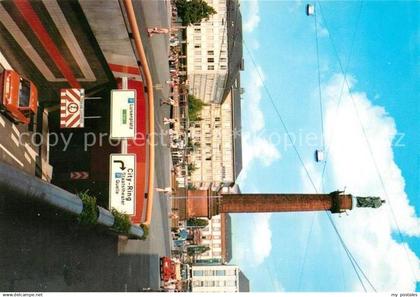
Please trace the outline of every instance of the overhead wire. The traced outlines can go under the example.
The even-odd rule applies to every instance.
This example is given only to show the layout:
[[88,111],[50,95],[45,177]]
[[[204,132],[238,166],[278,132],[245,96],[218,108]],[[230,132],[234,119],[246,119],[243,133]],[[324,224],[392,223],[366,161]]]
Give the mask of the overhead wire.
[[322,98],[321,81],[320,61],[319,54],[319,49],[318,30],[318,26],[316,8],[315,9],[314,19],[315,29],[316,49],[317,64],[318,82],[319,103],[320,110],[321,126],[322,151],[323,150],[325,150],[325,142],[324,129],[323,108]]
[[[390,207],[389,208],[397,230],[401,242],[404,242],[401,230],[399,226],[398,221],[394,212],[391,200],[390,200],[381,172],[374,156],[371,144],[367,135],[366,130],[362,121],[361,120],[358,108],[356,103],[353,97],[353,94],[351,90],[350,85],[346,77],[344,77],[345,86],[347,87],[349,95],[356,113],[357,118],[362,131],[362,134],[366,142],[369,154],[374,166],[377,175],[386,198]],[[413,277],[414,281],[418,281],[416,275],[408,254],[407,246],[403,245],[408,263]],[[336,57],[338,61],[341,72],[344,73],[344,69],[342,63],[335,45],[331,38],[330,38]],[[325,25],[328,31],[328,24],[322,12],[322,7],[321,2],[317,0],[320,8],[321,17],[323,18]],[[361,0],[361,5],[363,2]]]
[[[280,121],[282,126],[285,131],[288,138],[301,164],[301,165],[305,172],[307,177],[314,189],[317,194],[318,190],[298,150],[293,140],[284,120],[276,105],[272,96],[265,83],[264,82],[263,77],[260,71],[252,54],[244,39],[243,44],[247,52],[259,78],[264,89],[269,99],[272,106]],[[340,241],[345,249],[347,254],[352,256],[352,259],[357,262],[348,249],[343,240]],[[360,280],[359,275],[356,268],[354,264],[352,264],[353,267]],[[330,221],[331,223],[336,230],[335,224],[332,219]],[[360,270],[360,265],[357,264]],[[364,276],[366,274],[363,272]]]
[[316,189],[316,186],[298,150],[285,123],[285,122],[274,101],[265,83],[262,75],[259,68],[256,63],[245,41],[243,41],[243,44],[245,48],[248,53],[252,63],[260,80],[263,87],[269,99],[272,106],[280,121],[282,126],[285,131],[288,138],[304,170],[306,175],[312,186]]
[[[320,109],[321,127],[321,137],[322,143],[321,143],[323,152],[325,149],[324,122],[323,117],[323,105],[322,101],[321,80],[320,62],[319,53],[318,27],[317,17],[315,12],[314,23],[315,38],[316,48],[316,53],[318,80],[318,85],[319,105]],[[301,289],[303,273],[306,262],[307,255],[309,243],[312,233],[313,229],[313,225],[316,213],[313,213],[312,215],[310,227],[307,237],[306,243],[304,248],[303,259],[300,267],[298,279],[298,291],[302,290]],[[323,180],[321,180],[322,191],[324,191],[324,187]],[[315,10],[316,13],[316,7]]]
[[[343,76],[343,81],[341,85],[339,99],[338,97],[338,102],[336,108],[336,116],[335,121],[337,121],[339,117],[338,112],[341,104],[345,86],[345,82],[346,80],[351,59],[353,55],[355,42],[361,18],[363,5],[363,1],[360,1],[360,4],[357,18],[353,34],[349,52],[347,59],[347,63],[345,68],[340,68]],[[330,143],[327,148],[325,152],[325,159],[323,163],[321,178],[321,182],[323,185],[324,181],[325,173],[329,155],[329,151],[331,148],[335,135],[337,125],[333,125],[333,130],[331,134]],[[331,35],[329,34],[328,35],[331,43],[336,57],[339,57],[335,45],[334,41]],[[321,16],[324,20],[322,13],[320,3],[319,5]]]
[[[340,92],[338,99],[338,102],[336,106],[336,116],[335,121],[337,121],[339,116],[338,112],[341,104],[344,91],[345,83],[351,59],[353,55],[355,42],[358,31],[360,21],[362,13],[363,3],[361,0],[358,12],[351,42],[349,53],[347,59],[346,67],[342,73],[344,79],[341,85]],[[333,125],[333,130],[330,138],[330,142],[326,149],[324,146],[324,153],[325,157],[322,170],[321,177],[321,185],[324,186],[325,175],[329,154],[335,135],[337,125]],[[346,246],[343,247],[352,265],[354,270],[356,271],[352,259],[353,257]],[[328,37],[333,44],[333,48],[335,52],[336,56],[338,56],[332,37],[329,33],[330,32],[327,28],[328,33]],[[342,277],[344,282],[344,271],[342,265],[342,256],[340,252],[340,258]],[[340,237],[341,236],[337,236],[337,240],[343,245],[344,243]],[[330,222],[335,230],[337,230],[335,225],[329,216]],[[361,279],[357,272],[356,273],[358,278],[361,283]],[[317,15],[317,8],[315,11],[315,20]],[[362,283],[362,286],[365,290],[365,287]],[[317,28],[315,28],[315,29],[317,33]],[[318,68],[318,74],[320,71]],[[368,280],[369,284],[370,282],[369,278]],[[376,290],[373,286],[371,287]],[[356,261],[357,266],[359,266]],[[320,76],[317,77],[320,79]],[[321,13],[321,7],[320,10]],[[318,43],[318,37],[317,40]]]
[[366,276],[363,271],[357,263],[357,262],[348,248],[346,244],[340,234],[331,216],[331,214],[326,211],[327,216],[329,220],[343,247],[357,276],[365,292],[367,292],[367,290],[356,267],[357,266],[364,276],[368,281],[369,285],[370,284],[374,291],[376,291],[375,287],[372,285],[370,281]]

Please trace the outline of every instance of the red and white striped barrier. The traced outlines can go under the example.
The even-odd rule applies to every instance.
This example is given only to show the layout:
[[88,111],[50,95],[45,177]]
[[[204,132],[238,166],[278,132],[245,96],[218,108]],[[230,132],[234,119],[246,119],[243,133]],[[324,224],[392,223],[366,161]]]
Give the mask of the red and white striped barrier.
[[77,89],[73,88],[71,89],[61,89],[60,94],[60,101],[61,105],[60,110],[60,128],[84,128],[84,99],[85,101],[84,89]]
[[85,171],[80,171],[78,172],[70,172],[70,179],[74,180],[83,179],[88,179],[89,177],[89,173]]

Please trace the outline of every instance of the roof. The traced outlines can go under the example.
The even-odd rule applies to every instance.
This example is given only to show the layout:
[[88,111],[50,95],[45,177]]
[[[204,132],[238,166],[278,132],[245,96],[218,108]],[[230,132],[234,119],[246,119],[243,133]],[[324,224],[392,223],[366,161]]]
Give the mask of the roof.
[[222,212],[221,217],[221,225],[222,243],[221,241],[222,249],[222,257],[224,262],[229,262],[232,258],[232,236],[231,219],[230,215]]
[[240,269],[239,274],[239,292],[250,292],[250,285],[249,280]]
[[241,118],[241,96],[240,79],[239,74],[235,82],[236,87],[232,88],[232,112],[233,134],[232,132],[233,140],[233,160],[234,176],[235,182],[238,177],[242,169],[242,141]]
[[239,74],[239,70],[243,70],[243,50],[242,46],[243,42],[242,31],[242,16],[240,10],[240,4],[238,0],[227,0],[227,19],[226,24],[227,28],[228,66],[228,74],[225,82],[224,91],[222,99],[222,103],[225,100],[231,89],[235,81]]

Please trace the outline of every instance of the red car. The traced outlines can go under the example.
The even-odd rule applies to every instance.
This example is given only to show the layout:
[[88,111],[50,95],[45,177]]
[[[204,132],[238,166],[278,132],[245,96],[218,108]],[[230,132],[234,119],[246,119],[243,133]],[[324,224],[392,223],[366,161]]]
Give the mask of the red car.
[[20,76],[19,74],[12,70],[4,70],[0,75],[0,110],[8,115],[16,123],[29,124],[37,111],[38,105],[38,94],[37,89],[32,82]]
[[175,280],[177,277],[176,273],[177,265],[171,258],[165,256],[160,258],[160,273],[161,279],[165,282],[169,281],[171,279]]

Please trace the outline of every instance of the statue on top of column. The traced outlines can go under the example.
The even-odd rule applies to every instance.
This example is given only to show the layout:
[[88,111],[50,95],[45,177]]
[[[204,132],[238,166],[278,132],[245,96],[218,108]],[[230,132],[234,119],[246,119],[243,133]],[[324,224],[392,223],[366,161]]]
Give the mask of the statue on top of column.
[[357,204],[356,206],[359,207],[363,207],[378,208],[383,204],[385,203],[385,200],[381,200],[381,198],[379,197],[360,197],[356,196]]

